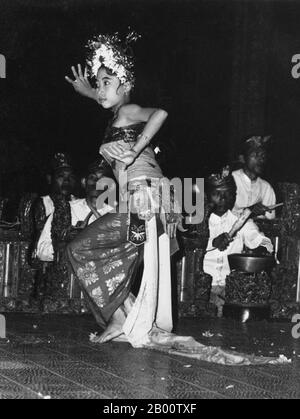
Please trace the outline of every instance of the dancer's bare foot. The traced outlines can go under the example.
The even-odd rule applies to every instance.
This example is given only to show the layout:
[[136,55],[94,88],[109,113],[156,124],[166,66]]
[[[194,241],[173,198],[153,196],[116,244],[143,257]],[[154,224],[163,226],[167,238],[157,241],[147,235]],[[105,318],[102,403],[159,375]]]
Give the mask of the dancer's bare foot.
[[114,314],[113,314],[112,318],[105,331],[98,337],[93,341],[96,343],[104,343],[112,340],[118,337],[123,334],[122,328],[126,319],[124,312],[121,308],[118,308]]

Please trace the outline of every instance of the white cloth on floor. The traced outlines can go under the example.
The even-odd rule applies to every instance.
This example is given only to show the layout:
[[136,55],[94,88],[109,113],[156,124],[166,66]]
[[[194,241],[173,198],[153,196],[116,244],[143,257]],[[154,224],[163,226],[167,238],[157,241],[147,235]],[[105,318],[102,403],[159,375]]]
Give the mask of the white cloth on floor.
[[142,280],[139,293],[127,318],[123,327],[123,331],[128,341],[135,347],[142,347],[150,343],[150,338],[152,330],[155,326],[166,331],[171,332],[173,327],[172,318],[170,257],[170,242],[169,237],[165,233],[158,238],[157,236],[156,217],[147,222],[147,240],[144,246],[144,268]]
[[[170,261],[170,241],[168,236],[164,234],[158,238],[155,216],[147,224],[148,239],[144,246],[144,271],[139,293],[136,300],[130,294],[131,307],[124,325],[122,335],[114,339],[115,342],[127,342],[136,348],[145,348],[159,351],[173,355],[177,355],[208,362],[231,366],[236,366],[274,364],[284,364],[292,362],[284,357],[274,358],[249,355],[220,349],[222,348],[203,345],[190,336],[181,336],[171,333],[173,327],[172,318],[171,280]],[[90,342],[97,342],[98,336],[91,333]]]

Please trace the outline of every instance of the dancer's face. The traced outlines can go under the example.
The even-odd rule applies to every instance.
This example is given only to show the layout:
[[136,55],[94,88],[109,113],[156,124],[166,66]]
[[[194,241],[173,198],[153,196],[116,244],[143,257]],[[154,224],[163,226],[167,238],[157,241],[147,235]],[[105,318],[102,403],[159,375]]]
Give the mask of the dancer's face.
[[128,91],[125,85],[122,85],[118,77],[107,72],[107,70],[103,67],[101,67],[98,72],[97,77],[97,84],[98,102],[103,108],[108,109],[120,106],[125,102],[126,95]]

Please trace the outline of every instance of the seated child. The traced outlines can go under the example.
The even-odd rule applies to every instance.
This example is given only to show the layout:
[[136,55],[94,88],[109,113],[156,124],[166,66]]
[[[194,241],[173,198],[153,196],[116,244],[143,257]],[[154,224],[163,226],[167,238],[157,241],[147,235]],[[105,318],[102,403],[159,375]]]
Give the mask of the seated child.
[[209,218],[209,239],[207,248],[207,252],[204,259],[204,272],[209,274],[213,277],[211,296],[211,302],[218,307],[218,317],[222,317],[223,308],[225,301],[225,284],[226,278],[230,273],[230,269],[227,255],[235,253],[242,253],[245,246],[252,250],[263,246],[270,254],[273,250],[273,246],[270,239],[266,237],[259,230],[256,224],[250,218],[232,239],[228,234],[239,217],[233,214],[232,209],[235,203],[237,188],[233,177],[226,167],[221,175],[211,175],[208,180],[207,185],[207,193],[211,210],[211,214]]

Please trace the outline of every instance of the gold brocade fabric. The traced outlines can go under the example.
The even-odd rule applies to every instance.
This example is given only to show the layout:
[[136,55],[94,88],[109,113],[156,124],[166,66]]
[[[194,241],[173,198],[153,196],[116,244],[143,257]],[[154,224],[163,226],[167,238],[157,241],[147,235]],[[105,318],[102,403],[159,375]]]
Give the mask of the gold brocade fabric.
[[139,251],[135,246],[127,241],[127,214],[114,213],[110,213],[105,215],[91,224],[78,235],[67,247],[68,258],[74,272],[84,290],[89,296],[91,301],[97,310],[101,312],[105,326],[111,316],[127,297],[139,263]]
[[129,219],[128,223],[129,227],[128,232],[128,240],[135,245],[142,245],[147,239],[146,221],[150,221],[155,216],[160,219],[163,227],[165,227],[167,222],[176,222],[180,216],[179,209],[175,207],[174,191],[167,178],[163,178],[159,179],[140,179],[129,183]]
[[104,141],[100,148],[100,153],[110,165],[112,168],[116,179],[119,179],[120,174],[123,170],[129,182],[134,179],[142,177],[149,178],[159,178],[163,177],[162,172],[155,158],[154,152],[151,146],[146,147],[139,155],[134,162],[124,170],[124,164],[111,158],[108,152],[111,144],[113,143],[120,146],[125,150],[129,150],[133,147],[137,140],[139,135],[142,133],[146,123],[139,123],[123,127],[117,127],[109,126],[106,131]]

